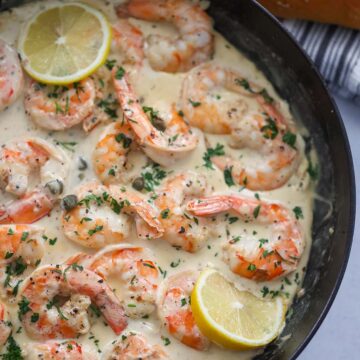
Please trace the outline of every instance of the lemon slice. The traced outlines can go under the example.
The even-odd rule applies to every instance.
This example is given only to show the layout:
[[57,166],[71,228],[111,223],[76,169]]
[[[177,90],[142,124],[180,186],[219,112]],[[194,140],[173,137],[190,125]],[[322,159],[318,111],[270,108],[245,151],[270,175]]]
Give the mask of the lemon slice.
[[109,53],[111,42],[111,28],[105,16],[99,11],[87,5],[80,3],[69,3],[52,7],[37,14],[24,28],[19,39],[19,51],[24,68],[31,77],[43,83],[64,85],[78,81],[88,76],[104,63]]
[[219,273],[215,270],[207,269],[200,276],[195,285],[191,298],[191,305],[195,320],[201,331],[212,341],[226,348],[238,350],[243,350],[261,347],[269,343],[278,336],[284,324],[285,308],[283,301],[280,297],[270,301],[266,301],[259,298],[246,291],[241,291]]

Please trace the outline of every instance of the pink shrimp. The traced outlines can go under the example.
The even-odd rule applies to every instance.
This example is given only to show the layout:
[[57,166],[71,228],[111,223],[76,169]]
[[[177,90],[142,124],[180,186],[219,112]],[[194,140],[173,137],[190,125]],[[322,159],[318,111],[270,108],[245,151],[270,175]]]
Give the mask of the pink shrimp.
[[87,350],[85,347],[73,340],[68,340],[64,341],[48,341],[44,343],[38,343],[32,344],[27,346],[27,354],[26,358],[29,360],[90,360],[97,360],[98,356],[92,351]]
[[3,347],[10,335],[12,330],[12,326],[10,321],[10,317],[5,305],[1,302],[0,303],[0,349]]
[[144,58],[144,42],[143,35],[140,29],[131,24],[127,19],[119,19],[113,26],[113,32],[114,42],[115,48],[118,48],[125,58],[125,62],[136,65],[141,66]]
[[296,269],[305,247],[305,238],[301,226],[289,209],[282,205],[255,199],[251,199],[237,195],[218,195],[190,201],[187,205],[187,210],[199,217],[208,216],[213,216],[225,212],[233,212],[243,220],[247,222],[253,222],[270,227],[270,235],[268,239],[260,239],[263,241],[257,241],[251,238],[245,239],[235,242],[231,239],[224,247],[224,259],[229,265],[232,271],[237,274],[244,277],[260,281],[272,280],[280,276],[288,274]]
[[179,37],[173,39],[168,37],[156,35],[150,35],[147,40],[147,46],[145,50],[146,55],[151,65],[155,70],[169,72],[178,72],[187,71],[193,67],[210,59],[214,49],[214,40],[212,32],[212,22],[209,16],[202,10],[200,6],[186,0],[130,0],[126,5],[120,5],[117,9],[119,17],[126,17],[130,16],[144,20],[151,21],[167,21],[173,23],[180,33]]
[[163,325],[169,333],[184,344],[195,349],[203,351],[207,349],[210,344],[209,340],[201,333],[195,321],[190,304],[190,297],[199,273],[195,271],[185,271],[172,276],[163,283],[160,290],[160,294],[158,300],[158,313]]
[[[0,206],[0,224],[9,223],[31,223],[48,214],[52,209],[58,197],[63,192],[63,185],[68,172],[68,159],[66,155],[62,150],[39,138],[24,138],[13,140],[2,148],[0,152],[0,181],[1,185],[6,191],[19,197],[19,199]],[[40,184],[31,190],[29,187],[30,177],[34,171],[40,171]]]
[[[237,183],[253,190],[272,190],[285,184],[296,170],[300,161],[300,144],[297,140],[296,131],[292,122],[283,115],[275,101],[264,88],[248,81],[240,74],[231,69],[210,63],[199,66],[192,70],[184,80],[181,98],[181,107],[190,124],[199,128],[206,132],[218,134],[231,134],[230,147],[237,149],[248,148],[259,155],[259,161],[244,162],[229,156],[217,156],[212,158],[213,163],[222,170],[231,171],[232,176]],[[215,94],[223,88],[238,95],[236,100],[228,102]],[[253,98],[258,103],[259,111],[248,111],[246,98]]]
[[[99,308],[106,321],[115,333],[119,334],[127,327],[127,320],[123,308],[118,299],[103,279],[95,273],[75,263],[70,265],[45,266],[34,271],[22,287],[19,296],[19,317],[28,334],[35,339],[47,340],[57,338],[72,338],[89,331],[90,327],[87,310],[92,301]],[[61,299],[70,299],[61,304]]]
[[98,253],[92,258],[87,267],[99,275],[106,280],[114,275],[121,284],[120,296],[124,305],[126,313],[129,317],[138,318],[151,314],[155,309],[155,303],[159,280],[159,271],[154,261],[152,256],[147,249],[140,247],[136,247],[129,244],[121,244],[107,247]]
[[161,345],[151,345],[147,339],[142,335],[138,333],[131,331],[127,331],[121,335],[116,342],[111,344],[110,348],[106,351],[101,360],[156,360],[167,359],[168,357]]
[[164,132],[157,129],[151,122],[143,110],[130,84],[128,76],[123,68],[114,69],[113,70],[113,79],[117,95],[122,109],[129,124],[132,128],[136,136],[137,141],[143,149],[146,154],[153,160],[159,164],[167,166],[174,163],[179,159],[185,157],[197,147],[199,137],[192,133],[190,129],[181,116],[175,114]]

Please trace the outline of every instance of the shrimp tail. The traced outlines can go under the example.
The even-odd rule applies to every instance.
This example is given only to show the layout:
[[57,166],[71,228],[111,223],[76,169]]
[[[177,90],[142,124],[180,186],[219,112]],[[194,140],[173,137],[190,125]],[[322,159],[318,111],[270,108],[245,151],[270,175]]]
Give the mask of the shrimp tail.
[[191,212],[196,216],[209,216],[223,212],[231,210],[233,206],[232,202],[229,197],[214,196],[208,198],[198,199],[189,201],[186,206],[187,210]]
[[35,191],[26,195],[22,198],[0,207],[0,224],[8,224],[17,223],[30,224],[35,222],[50,213],[54,205],[55,199],[49,194],[45,192],[39,191]]

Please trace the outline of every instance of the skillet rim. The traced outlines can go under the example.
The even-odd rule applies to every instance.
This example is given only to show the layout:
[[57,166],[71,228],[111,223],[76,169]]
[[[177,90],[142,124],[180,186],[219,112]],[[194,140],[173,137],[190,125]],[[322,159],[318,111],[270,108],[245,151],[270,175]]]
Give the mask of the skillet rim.
[[[322,324],[330,310],[341,286],[349,260],[353,241],[356,215],[356,185],[353,159],[349,141],[343,120],[333,96],[328,89],[323,77],[311,58],[300,45],[292,34],[284,27],[280,21],[263,6],[255,0],[249,0],[252,4],[265,14],[293,44],[311,68],[321,87],[325,96],[327,96],[341,131],[339,138],[343,143],[347,162],[347,166],[349,171],[347,175],[350,186],[348,191],[350,202],[348,203],[349,215],[346,228],[347,232],[345,237],[346,243],[344,256],[340,270],[335,281],[331,292],[325,303],[321,312],[317,319],[313,324],[310,331],[301,342],[289,360],[296,360],[310,342]],[[329,142],[328,147],[332,146]]]

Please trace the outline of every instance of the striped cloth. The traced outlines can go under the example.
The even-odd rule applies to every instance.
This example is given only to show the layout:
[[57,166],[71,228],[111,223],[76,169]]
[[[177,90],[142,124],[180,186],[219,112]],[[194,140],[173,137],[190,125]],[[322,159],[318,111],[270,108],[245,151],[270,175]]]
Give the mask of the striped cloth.
[[330,90],[343,97],[355,101],[360,104],[360,32],[358,31],[335,26],[296,20],[285,20],[283,23],[285,27],[296,39],[312,59],[322,74],[326,81]]

